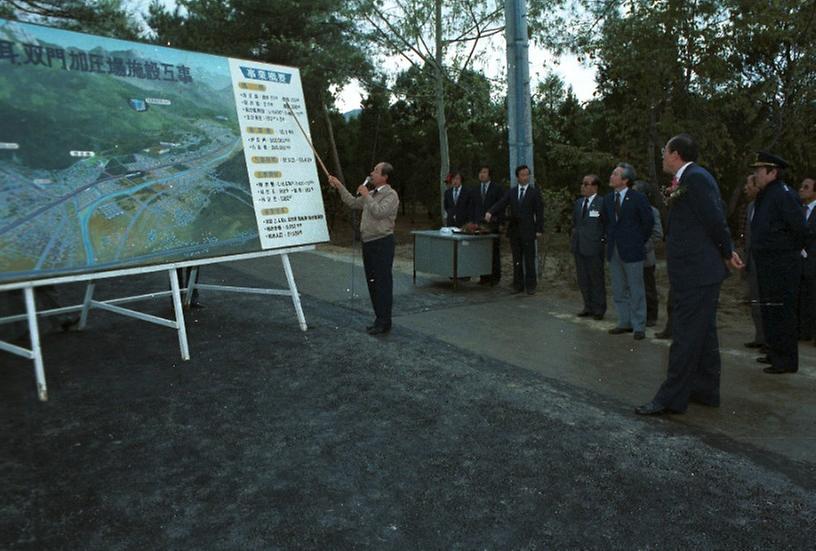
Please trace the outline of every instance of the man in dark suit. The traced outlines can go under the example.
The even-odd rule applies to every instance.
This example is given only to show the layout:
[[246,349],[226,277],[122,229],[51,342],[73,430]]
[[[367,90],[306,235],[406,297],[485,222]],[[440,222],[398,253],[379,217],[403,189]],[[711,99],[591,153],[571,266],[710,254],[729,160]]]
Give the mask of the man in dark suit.
[[610,184],[614,192],[606,195],[604,199],[603,215],[613,295],[618,318],[617,326],[608,332],[614,335],[634,332],[634,339],[639,340],[645,339],[646,303],[643,270],[646,251],[645,244],[651,237],[654,225],[653,211],[647,198],[642,194],[630,188],[634,183],[636,175],[633,167],[627,163],[620,163],[610,175]]
[[[807,247],[802,251],[802,272],[800,286],[798,310],[798,335],[800,340],[809,341],[816,337],[816,240],[811,240]],[[805,178],[802,182],[799,189],[799,196],[802,203],[808,229],[811,235],[816,235],[816,181],[812,178]]]
[[511,245],[514,271],[513,278],[513,293],[520,293],[526,289],[528,295],[535,295],[537,282],[536,273],[536,237],[543,234],[543,205],[540,193],[536,187],[530,184],[530,169],[525,165],[521,165],[515,169],[517,185],[510,188],[501,199],[494,204],[485,215],[485,220],[490,223],[493,218],[509,206],[508,223],[508,235]]
[[583,296],[583,308],[578,317],[592,316],[597,320],[603,319],[606,309],[606,296],[604,270],[603,226],[601,214],[603,199],[598,193],[601,181],[597,175],[592,174],[584,176],[581,186],[581,197],[576,201],[573,212],[573,231],[571,237],[571,249],[575,259],[578,285]]
[[673,341],[670,348],[667,377],[651,402],[636,408],[635,413],[643,415],[685,412],[690,401],[714,407],[719,407],[720,372],[721,366],[716,321],[716,313],[721,284],[728,274],[727,261],[734,268],[744,267],[739,255],[734,251],[717,182],[709,172],[696,164],[698,153],[697,145],[689,135],[681,134],[670,139],[663,150],[663,172],[674,175],[668,220],[666,245],[668,272],[672,293],[672,321]]
[[807,230],[802,206],[796,192],[781,181],[788,163],[774,154],[759,152],[753,164],[755,181],[760,190],[755,201],[755,210],[751,225],[751,255],[756,264],[763,324],[768,356],[758,358],[757,362],[770,364],[762,370],[770,374],[794,373],[798,370],[797,316],[797,298],[802,268],[801,250],[807,246]]
[[446,226],[451,227],[461,227],[472,221],[473,209],[469,190],[462,186],[462,174],[454,171],[451,175],[451,186],[445,191],[444,200],[444,204],[446,215]]
[[[471,191],[472,203],[474,210],[472,221],[478,221],[483,220],[486,213],[505,195],[505,190],[498,184],[491,182],[491,170],[489,166],[483,164],[478,172],[479,188]],[[488,223],[492,234],[498,235],[493,241],[492,273],[480,276],[480,284],[488,285],[495,285],[499,283],[501,276],[500,238],[498,236],[503,218],[501,211]]]

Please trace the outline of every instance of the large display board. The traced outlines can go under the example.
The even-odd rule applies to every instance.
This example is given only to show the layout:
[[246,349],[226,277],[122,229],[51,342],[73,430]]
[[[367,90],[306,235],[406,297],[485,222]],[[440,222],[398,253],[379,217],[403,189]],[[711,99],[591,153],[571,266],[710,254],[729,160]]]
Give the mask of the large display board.
[[309,132],[298,69],[111,39],[0,19],[0,283],[221,256],[328,241],[324,208],[312,151],[293,117]]

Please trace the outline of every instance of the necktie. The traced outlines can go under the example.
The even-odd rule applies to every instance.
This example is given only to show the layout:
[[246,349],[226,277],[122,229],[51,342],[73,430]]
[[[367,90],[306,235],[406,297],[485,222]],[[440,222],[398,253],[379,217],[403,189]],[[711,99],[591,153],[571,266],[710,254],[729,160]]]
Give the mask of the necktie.
[[519,186],[519,192],[518,199],[520,203],[524,195],[526,188],[526,186]]
[[458,200],[459,188],[455,188],[453,194],[454,205],[458,203]]
[[482,190],[481,195],[482,197],[482,201],[484,201],[486,195],[487,187],[487,183],[482,183]]
[[803,208],[805,220],[807,222],[808,220],[809,205],[803,205]]
[[615,205],[614,207],[616,219],[619,217],[621,206],[620,192],[615,192]]
[[588,205],[589,203],[588,198],[585,198],[583,205],[582,212],[582,218],[586,218],[588,213]]
[[679,185],[679,181],[677,177],[675,176],[673,176],[671,183],[671,187],[674,188],[678,186]]

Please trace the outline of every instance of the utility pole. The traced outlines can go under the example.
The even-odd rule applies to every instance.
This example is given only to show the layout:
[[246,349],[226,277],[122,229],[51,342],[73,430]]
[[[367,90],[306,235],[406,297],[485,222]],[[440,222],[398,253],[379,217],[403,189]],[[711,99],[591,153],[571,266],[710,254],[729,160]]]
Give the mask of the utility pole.
[[528,52],[529,48],[526,0],[505,0],[505,26],[507,55],[508,89],[507,101],[508,117],[509,172],[512,186],[515,168],[522,164],[528,165],[531,172],[531,183],[535,183],[534,175],[530,88],[529,63]]

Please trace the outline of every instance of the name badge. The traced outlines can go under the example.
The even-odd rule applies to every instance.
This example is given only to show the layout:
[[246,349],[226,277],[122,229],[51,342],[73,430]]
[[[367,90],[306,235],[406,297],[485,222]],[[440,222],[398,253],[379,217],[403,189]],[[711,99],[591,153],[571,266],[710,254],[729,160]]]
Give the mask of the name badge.
[[596,210],[593,210],[589,212],[589,217],[592,218],[596,218],[600,217],[600,211]]

